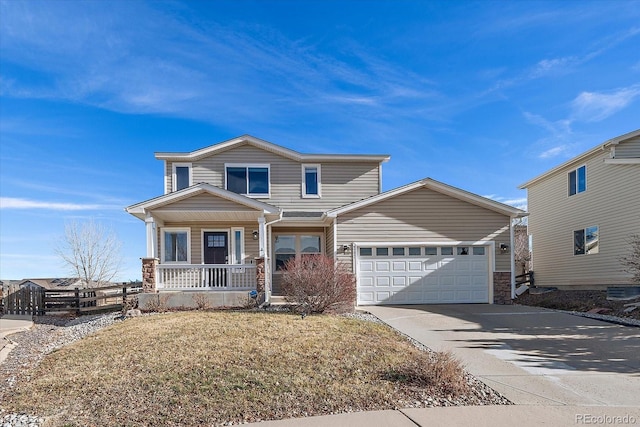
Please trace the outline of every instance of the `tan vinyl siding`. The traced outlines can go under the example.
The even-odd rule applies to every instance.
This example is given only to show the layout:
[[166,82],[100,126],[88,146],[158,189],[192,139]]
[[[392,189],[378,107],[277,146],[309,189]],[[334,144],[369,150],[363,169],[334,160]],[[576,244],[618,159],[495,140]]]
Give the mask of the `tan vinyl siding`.
[[[191,222],[187,223],[165,223],[164,227],[158,227],[158,241],[160,254],[164,249],[161,245],[161,235],[163,228],[169,227],[186,228],[190,228],[191,240],[190,248],[191,250],[191,264],[202,264],[202,230],[226,231],[230,233],[232,227],[244,227],[244,263],[249,264],[255,263],[255,259],[259,254],[259,244],[257,240],[253,240],[252,235],[252,231],[257,229],[258,224],[247,222],[242,223],[218,222],[213,223],[207,222]],[[231,239],[231,234],[228,238]]]
[[333,258],[334,256],[334,239],[333,232],[334,228],[332,223],[331,225],[325,228],[325,252],[328,257]]
[[[437,192],[426,188],[421,188],[343,215],[338,218],[338,246],[355,242],[429,242],[462,241],[495,241],[496,251],[496,271],[510,271],[510,256],[499,252],[500,242],[509,245],[509,217]],[[352,253],[343,254],[338,251],[338,259],[350,266],[352,265]]]
[[[640,165],[628,164],[605,164],[604,159],[610,157],[608,152],[597,152],[580,164],[586,164],[586,191],[569,197],[567,173],[574,168],[566,168],[528,187],[529,230],[533,241],[533,267],[537,285],[564,287],[592,287],[629,283],[628,275],[623,271],[619,261],[628,249],[628,238],[631,234],[640,232]],[[598,225],[600,246],[598,254],[573,255],[573,231]]]
[[[321,198],[302,198],[302,164],[304,164],[249,145],[242,145],[192,163],[193,184],[205,182],[225,189],[225,164],[270,164],[270,198],[257,199],[287,210],[327,210],[378,194],[379,190],[379,162],[321,162]],[[171,177],[172,163],[168,161],[166,171],[168,175],[169,189],[171,189]]]
[[640,158],[640,136],[625,141],[616,146],[615,147],[615,158]]
[[214,197],[207,193],[193,196],[183,200],[177,201],[161,208],[164,211],[200,210],[223,211],[248,211],[255,212],[255,210],[231,201],[218,197]]

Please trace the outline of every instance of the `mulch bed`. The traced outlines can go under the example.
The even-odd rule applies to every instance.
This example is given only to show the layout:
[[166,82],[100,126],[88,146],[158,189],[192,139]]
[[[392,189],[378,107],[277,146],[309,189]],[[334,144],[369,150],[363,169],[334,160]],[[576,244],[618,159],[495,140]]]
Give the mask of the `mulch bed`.
[[623,301],[606,300],[606,291],[581,291],[577,290],[571,291],[566,291],[556,290],[541,294],[531,294],[528,291],[518,297],[515,303],[524,305],[541,307],[560,310],[583,312],[589,312],[600,308],[599,313],[619,317],[640,320],[640,307],[628,313],[624,313],[625,305],[640,301],[640,298]]

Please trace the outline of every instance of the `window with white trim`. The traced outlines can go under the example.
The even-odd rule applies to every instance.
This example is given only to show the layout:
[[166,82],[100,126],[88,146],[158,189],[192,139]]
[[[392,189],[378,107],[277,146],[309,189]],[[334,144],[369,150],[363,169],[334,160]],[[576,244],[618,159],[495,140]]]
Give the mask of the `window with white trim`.
[[244,228],[231,228],[231,237],[230,241],[231,245],[231,264],[243,264],[244,260]]
[[568,175],[568,195],[571,196],[586,191],[586,166],[582,166],[578,168],[569,172]]
[[225,164],[225,182],[227,190],[240,194],[246,195],[250,197],[263,197],[268,198],[270,195],[270,165],[266,164],[253,164],[249,165],[241,164]]
[[319,164],[315,164],[313,165],[302,165],[302,198],[321,198],[321,168]]
[[274,255],[275,271],[283,270],[289,260],[309,255],[318,255],[323,253],[322,238],[321,234],[306,233],[304,234],[279,234],[275,236],[274,243]]
[[599,253],[599,226],[592,226],[584,229],[576,230],[573,232],[574,240],[574,255],[596,254]]
[[192,185],[192,167],[191,163],[173,163],[172,168],[172,187],[173,191],[178,191],[188,187]]
[[162,254],[162,263],[190,263],[190,229],[186,228],[163,228],[162,235],[162,245],[163,249]]

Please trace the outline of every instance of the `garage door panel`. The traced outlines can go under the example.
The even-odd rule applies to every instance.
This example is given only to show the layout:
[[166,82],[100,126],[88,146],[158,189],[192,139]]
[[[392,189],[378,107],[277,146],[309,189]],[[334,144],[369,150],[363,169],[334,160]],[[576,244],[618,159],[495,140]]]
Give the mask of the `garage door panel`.
[[[413,244],[413,254],[405,249],[404,256],[400,255],[403,251],[392,251],[392,248],[369,251],[372,255],[357,258],[358,272],[358,304],[408,304],[488,302],[490,277],[488,250],[483,246],[481,251],[475,247],[471,248],[471,253],[463,256],[460,247],[453,247],[453,255],[448,255],[452,249],[451,245],[437,246],[424,247],[418,252]],[[392,257],[391,252],[399,254]],[[375,256],[377,252],[385,255]],[[430,254],[425,256],[428,250]]]
[[378,272],[386,272],[390,271],[390,262],[386,261],[379,261],[375,262],[375,271]]
[[404,261],[393,261],[392,264],[392,271],[397,272],[403,272],[407,271],[407,263]]
[[415,271],[421,272],[422,270],[423,263],[420,261],[409,261],[408,264],[408,271],[416,272]]

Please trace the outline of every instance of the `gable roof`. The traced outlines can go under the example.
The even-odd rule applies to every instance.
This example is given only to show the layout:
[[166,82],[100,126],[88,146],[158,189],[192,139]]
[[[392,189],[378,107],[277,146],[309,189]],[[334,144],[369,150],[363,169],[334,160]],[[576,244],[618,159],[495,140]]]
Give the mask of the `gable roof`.
[[148,210],[154,209],[192,197],[199,194],[205,193],[231,201],[255,210],[261,211],[267,214],[278,214],[281,210],[274,206],[242,195],[205,183],[198,183],[187,188],[138,203],[125,208],[127,212],[143,220]]
[[430,178],[423,179],[376,195],[327,212],[328,217],[335,217],[388,199],[421,188],[427,188],[432,190],[455,198],[511,217],[523,217],[528,215],[526,212],[516,208],[466,191],[443,183]]
[[606,150],[608,148],[613,145],[617,145],[629,139],[640,136],[640,129],[636,130],[622,135],[608,140],[585,152],[567,161],[520,185],[518,188],[525,189],[531,185],[547,177],[552,175],[561,170],[566,168],[575,163],[580,163],[595,153]]
[[174,161],[193,161],[228,150],[235,147],[245,145],[250,145],[279,155],[289,159],[301,162],[336,161],[366,161],[385,162],[389,160],[390,156],[385,154],[383,155],[373,154],[369,155],[355,154],[304,154],[258,138],[248,135],[245,135],[200,149],[190,152],[155,152],[156,159]]

